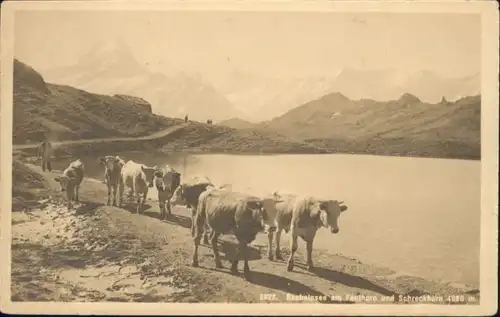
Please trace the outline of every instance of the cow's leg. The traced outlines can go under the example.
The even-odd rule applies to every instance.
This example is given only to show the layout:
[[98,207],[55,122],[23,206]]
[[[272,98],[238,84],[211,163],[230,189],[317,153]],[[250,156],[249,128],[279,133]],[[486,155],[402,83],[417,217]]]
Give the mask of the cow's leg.
[[163,208],[166,208],[167,216],[167,217],[171,215],[172,213],[171,208],[170,199],[167,199],[165,203],[165,207]]
[[197,267],[199,266],[198,257],[198,248],[200,244],[201,239],[201,235],[200,226],[199,227],[197,223],[198,221],[197,216],[196,216],[194,217],[193,218],[193,227],[192,225],[193,235],[194,249],[192,259],[192,265],[193,267]]
[[105,203],[109,206],[111,203],[111,184],[108,183],[107,186],[108,191],[107,198],[107,203]]
[[140,210],[142,214],[143,209],[144,211],[144,207],[147,197],[148,191],[147,187],[145,191],[142,195],[141,200]]
[[147,193],[143,193],[143,194],[138,193],[137,196],[137,210],[136,210],[138,214],[143,212],[144,205],[146,198]]
[[123,203],[123,196],[124,188],[124,184],[120,179],[119,185],[118,183],[119,200],[119,207],[121,207]]
[[283,260],[283,258],[281,254],[280,245],[280,238],[282,229],[279,226],[276,230],[275,235],[275,258],[278,260]]
[[208,224],[205,223],[203,229],[203,243],[205,244],[209,244],[209,239],[208,235],[209,235],[211,230],[210,229],[208,225]]
[[191,221],[192,219],[191,228],[191,232],[193,238],[195,234],[195,227],[196,223],[195,225],[196,210],[194,209],[192,209],[192,214]]
[[237,250],[237,251],[234,256],[232,262],[231,269],[231,273],[236,274],[238,271],[238,264],[240,255],[242,250],[241,247],[241,243],[239,243]]
[[134,192],[136,199],[136,213],[140,213],[141,196],[139,193],[135,192]]
[[71,201],[72,197],[71,190],[70,192],[67,188],[66,192],[67,204],[67,210],[70,211],[72,207],[72,203]]
[[115,184],[113,184],[112,189],[113,200],[112,204],[113,206],[117,206],[116,198],[117,190],[117,185]]
[[50,173],[52,169],[51,167],[51,163],[49,158],[47,161],[47,168]]
[[292,229],[291,232],[291,237],[290,248],[291,250],[290,255],[288,261],[287,267],[287,271],[292,271],[294,267],[294,263],[293,258],[298,247],[297,238],[298,238],[294,231]]
[[162,219],[166,219],[167,217],[166,218],[165,203],[167,202],[163,202],[161,198],[158,199],[159,203],[160,213],[160,218]]
[[244,260],[244,275],[247,280],[249,279],[250,271],[249,265],[248,262],[248,247],[247,243],[240,243],[240,247],[241,251],[240,252],[242,253]]
[[268,242],[268,259],[271,261],[275,260],[274,259],[272,250],[273,234],[276,230],[276,227],[269,227],[267,232]]
[[214,255],[215,263],[216,268],[223,268],[223,266],[221,262],[220,257],[218,250],[217,240],[219,235],[217,232],[213,232],[213,234],[211,238],[211,244],[213,251]]
[[75,201],[78,202],[79,202],[79,191],[80,185],[76,185],[75,188]]
[[312,271],[314,268],[312,260],[312,253],[314,237],[307,237],[306,244],[307,251],[306,260],[308,271]]

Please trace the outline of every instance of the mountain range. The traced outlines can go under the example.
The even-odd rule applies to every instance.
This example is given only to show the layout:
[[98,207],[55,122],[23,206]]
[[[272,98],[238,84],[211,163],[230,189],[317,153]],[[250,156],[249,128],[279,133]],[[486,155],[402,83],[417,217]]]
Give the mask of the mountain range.
[[47,81],[54,83],[67,85],[94,93],[105,94],[124,94],[142,97],[152,105],[153,112],[170,117],[184,117],[187,113],[191,120],[204,121],[208,119],[219,120],[234,116],[244,116],[242,112],[234,108],[224,95],[218,92],[213,86],[202,79],[200,75],[183,72],[168,74],[152,71],[137,61],[130,48],[124,41],[119,40],[100,45],[96,45],[79,57],[77,62],[72,65],[43,70],[42,74]]
[[351,68],[347,68],[330,76],[292,77],[268,77],[242,71],[234,70],[224,80],[214,81],[214,85],[237,109],[247,112],[248,116],[240,118],[252,121],[266,121],[284,114],[289,110],[333,92],[339,92],[349,98],[354,100],[366,98],[382,101],[394,100],[407,93],[417,96],[422,100],[429,103],[438,103],[443,97],[448,100],[456,100],[463,97],[480,94],[480,74],[458,78],[445,78],[431,71],[405,72],[390,69],[374,70],[359,70]]
[[215,77],[205,74],[169,69],[162,72],[150,69],[135,57],[129,45],[121,39],[104,43],[97,43],[81,55],[73,65],[41,70],[45,79],[53,83],[68,85],[91,92],[105,94],[124,94],[142,97],[152,105],[153,112],[170,117],[182,117],[187,113],[191,119],[203,122],[210,118],[217,122],[235,117],[252,122],[267,121],[279,116],[294,108],[333,92],[339,92],[353,100],[365,98],[381,101],[395,100],[407,92],[426,102],[433,103],[439,102],[443,97],[449,100],[456,100],[465,96],[478,95],[480,91],[480,74],[475,74],[470,76],[454,78],[446,78],[432,71],[426,70],[411,72],[391,69],[365,70],[346,68],[336,73],[319,76],[269,76],[235,68],[231,69],[226,75],[220,74]]
[[480,143],[480,126],[481,100],[480,96],[465,97],[455,101],[448,101],[444,100],[436,104],[425,103],[415,96],[407,93],[395,100],[384,102],[368,99],[352,100],[339,93],[331,93],[293,109],[281,116],[270,121],[258,124],[259,127],[280,131],[288,135],[304,139],[320,139],[335,138],[350,139],[391,138],[410,137],[414,139],[430,138],[438,140],[457,140]]
[[344,153],[380,154],[420,156],[475,158],[480,157],[481,141],[481,95],[464,97],[454,101],[443,99],[438,103],[426,103],[408,92],[395,100],[383,102],[370,99],[352,100],[340,93],[331,93],[293,109],[278,117],[262,123],[253,123],[235,118],[221,122],[220,124],[243,130],[254,129],[262,131],[273,131],[287,136],[291,138]]

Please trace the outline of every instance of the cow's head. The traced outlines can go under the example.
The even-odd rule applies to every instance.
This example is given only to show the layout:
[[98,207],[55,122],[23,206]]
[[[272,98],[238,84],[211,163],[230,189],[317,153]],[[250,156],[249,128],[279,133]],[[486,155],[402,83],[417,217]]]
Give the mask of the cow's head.
[[172,196],[170,200],[171,205],[174,206],[179,205],[183,205],[181,206],[187,205],[187,202],[185,194],[185,186],[187,185],[181,184],[175,189]]
[[71,192],[71,191],[74,187],[76,182],[76,178],[67,176],[65,175],[60,175],[62,176],[54,177],[53,180],[59,183],[61,192]]
[[105,166],[106,169],[109,170],[113,170],[116,168],[122,167],[124,165],[124,161],[120,158],[117,156],[107,156],[99,158],[100,163]]
[[251,227],[257,227],[259,231],[263,230],[267,221],[268,218],[261,200],[250,200],[246,202],[246,205],[248,209],[251,213],[252,223]]
[[152,167],[144,166],[146,165],[141,165],[141,169],[145,176],[145,182],[146,182],[148,187],[150,187],[150,188],[154,186],[154,181],[157,173],[162,173],[158,168],[157,166]]
[[323,226],[330,229],[330,232],[335,234],[339,232],[338,220],[342,212],[346,211],[348,206],[343,205],[344,201],[330,200],[326,200],[322,201],[318,201],[319,215],[321,222]]
[[174,191],[179,187],[180,183],[181,174],[174,170],[173,168],[168,167],[163,170],[156,170],[153,175],[153,182],[158,191],[162,192],[168,189],[170,192]]
[[282,197],[277,193],[275,192],[270,195],[266,196],[263,197],[261,201],[262,207],[262,212],[265,218],[265,222],[268,227],[273,232],[276,227],[276,223],[277,211],[276,204],[284,201],[283,197]]

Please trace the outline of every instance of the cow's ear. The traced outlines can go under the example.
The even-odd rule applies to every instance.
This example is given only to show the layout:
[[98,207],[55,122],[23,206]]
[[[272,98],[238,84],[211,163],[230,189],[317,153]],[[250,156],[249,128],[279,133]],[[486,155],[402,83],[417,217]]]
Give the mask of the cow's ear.
[[341,212],[343,212],[347,210],[349,208],[347,206],[343,205],[341,205],[340,208]]
[[57,182],[60,182],[60,177],[54,177],[53,180]]
[[327,210],[328,208],[328,202],[326,201],[321,201],[319,205],[319,208],[322,210]]
[[105,158],[100,157],[99,160],[101,164],[105,164],[106,161]]

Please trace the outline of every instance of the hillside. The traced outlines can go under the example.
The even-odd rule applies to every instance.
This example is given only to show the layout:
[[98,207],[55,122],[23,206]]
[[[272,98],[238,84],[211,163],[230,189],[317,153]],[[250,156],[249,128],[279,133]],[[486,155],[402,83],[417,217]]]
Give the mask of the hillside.
[[21,151],[30,156],[35,154],[35,146],[26,146],[42,139],[47,132],[56,147],[55,156],[88,153],[98,153],[112,151],[131,151],[158,150],[164,148],[175,149],[179,151],[229,152],[236,153],[323,153],[327,151],[299,141],[293,141],[276,132],[256,131],[241,131],[226,127],[193,122],[183,125],[183,120],[163,117],[151,113],[150,105],[142,98],[124,95],[107,96],[94,94],[70,87],[46,83],[41,75],[33,69],[15,59],[14,70],[14,115],[13,140],[16,151]]
[[199,75],[185,72],[176,72],[165,74],[150,70],[136,59],[130,46],[123,41],[117,41],[94,46],[80,56],[75,65],[61,66],[43,71],[44,77],[51,82],[64,84],[91,92],[103,94],[125,94],[143,97],[150,102],[154,113],[170,117],[184,117],[187,113],[190,119],[204,122],[208,119],[223,120],[235,116],[240,117],[245,115],[241,112],[234,108],[224,95],[219,92]]
[[255,124],[239,118],[231,118],[231,119],[220,121],[222,122],[216,123],[219,125],[228,127],[236,129],[246,129],[253,128],[256,126]]
[[260,153],[264,154],[281,153],[295,154],[304,153],[314,154],[315,153],[329,153],[329,149],[325,149],[320,145],[314,145],[294,139],[273,131],[265,131],[258,129],[244,129],[238,130],[231,128],[222,126],[201,124],[189,125],[177,131],[171,135],[171,141],[162,147],[166,149],[174,149],[177,151],[181,151],[186,148],[206,152],[218,153],[222,152],[229,153]]
[[30,143],[42,140],[45,133],[49,133],[51,140],[61,140],[90,138],[140,136],[149,134],[174,124],[179,121],[162,117],[151,113],[149,106],[142,103],[136,103],[137,99],[132,97],[97,95],[67,86],[46,83],[40,74],[29,66],[15,59],[14,64],[14,71],[13,142],[17,144]]
[[480,158],[480,130],[481,100],[480,96],[466,97],[453,102],[444,100],[436,104],[429,104],[410,94],[405,94],[397,100],[386,102],[380,102],[368,99],[353,101],[339,93],[332,93],[296,108],[279,117],[260,125],[264,129],[276,131],[288,136],[298,138],[340,152],[421,156],[468,158]]

